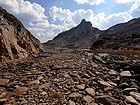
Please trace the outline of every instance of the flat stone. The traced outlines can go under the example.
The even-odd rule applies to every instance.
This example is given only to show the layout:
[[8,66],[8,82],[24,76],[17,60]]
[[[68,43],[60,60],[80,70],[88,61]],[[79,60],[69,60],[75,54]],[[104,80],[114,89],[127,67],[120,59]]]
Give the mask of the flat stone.
[[108,82],[110,85],[111,83],[111,85],[116,87],[118,85],[116,83],[112,82]]
[[42,95],[46,95],[47,94],[44,90],[41,94]]
[[131,96],[124,96],[126,102],[131,104],[140,105],[140,103],[139,103]]
[[128,91],[129,92],[133,91],[134,93],[134,91],[137,92],[139,90],[136,88],[125,88],[124,91]]
[[85,97],[84,95],[83,100],[88,104],[95,102],[95,99],[88,95],[86,96]]
[[5,84],[9,83],[10,80],[8,79],[0,79],[0,83],[1,85],[5,85]]
[[2,99],[0,99],[0,102],[4,102],[8,100],[5,98]]
[[119,101],[116,99],[108,95],[102,95],[104,96],[99,96],[95,97],[98,103],[100,103],[104,105],[104,104],[107,105],[118,105]]
[[105,64],[106,62],[99,56],[95,55],[93,56],[94,58],[95,59],[100,62]]
[[84,78],[89,78],[91,77],[87,74],[85,74],[81,77]]
[[107,73],[112,76],[116,76],[117,74],[117,72],[113,70],[111,70]]
[[74,102],[70,100],[69,101],[68,105],[76,105],[75,102]]
[[134,92],[130,92],[130,95],[136,99],[136,100],[140,102],[140,93]]
[[69,96],[69,98],[73,98],[82,97],[82,95],[77,92],[73,92],[75,93],[71,93]]
[[41,75],[36,78],[39,80],[43,79],[43,75],[42,77]]
[[0,99],[8,98],[9,97],[13,96],[13,93],[11,92],[2,92],[0,95]]
[[98,82],[103,85],[105,86],[112,87],[108,82],[101,80],[98,81]]
[[129,72],[131,71],[123,71],[119,74],[123,77],[131,77],[133,75]]
[[85,91],[90,95],[94,97],[95,95],[95,90],[92,88],[86,88],[86,90]]
[[50,84],[48,83],[46,83],[41,85],[40,84],[39,89],[42,89],[49,88]]
[[25,87],[17,87],[16,90],[15,88],[13,92],[17,95],[19,95],[26,94],[26,93],[28,89]]
[[85,88],[85,84],[80,84],[82,85],[76,85],[76,89],[77,88],[80,90],[84,90]]
[[40,83],[39,80],[31,80],[33,81],[29,81],[28,84],[30,85],[35,84],[39,84]]
[[104,89],[105,93],[106,92],[114,89],[111,87],[107,87],[105,88]]

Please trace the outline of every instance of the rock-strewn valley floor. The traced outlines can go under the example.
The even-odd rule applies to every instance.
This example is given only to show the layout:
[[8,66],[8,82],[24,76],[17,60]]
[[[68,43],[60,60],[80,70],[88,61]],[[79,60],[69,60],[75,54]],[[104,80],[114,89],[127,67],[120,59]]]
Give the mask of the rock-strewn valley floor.
[[0,105],[60,105],[140,105],[140,91],[139,72],[135,69],[140,69],[140,56],[131,54],[129,55],[122,55],[103,53],[95,53],[92,55],[86,52],[82,51],[57,51],[53,50],[55,51],[50,51],[51,55],[47,57],[43,56],[35,57],[31,57],[26,60],[22,60],[18,62],[11,62],[0,65]]

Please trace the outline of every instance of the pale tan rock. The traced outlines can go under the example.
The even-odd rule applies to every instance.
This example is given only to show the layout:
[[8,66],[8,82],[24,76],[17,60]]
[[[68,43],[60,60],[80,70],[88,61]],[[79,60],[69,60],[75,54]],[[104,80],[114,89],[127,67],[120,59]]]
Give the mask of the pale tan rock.
[[131,71],[123,71],[119,74],[123,77],[129,77],[133,75],[129,72]]
[[140,102],[140,93],[134,92],[130,92],[130,95],[136,99],[136,100]]
[[127,103],[138,105],[140,105],[140,103],[139,103],[131,96],[124,96],[125,99]]
[[124,91],[128,91],[129,92],[133,91],[137,92],[139,90],[136,88],[125,88]]
[[11,59],[15,59],[13,58],[19,59],[27,57],[32,54],[36,54],[41,52],[39,51],[43,51],[43,47],[39,41],[26,29],[25,28],[22,24],[17,18],[10,14],[6,11],[4,9],[0,8],[0,13],[3,14],[0,18],[0,20],[4,20],[2,21],[0,21],[0,50],[0,59],[4,60]]
[[107,73],[112,76],[116,76],[117,74],[118,73],[114,70],[111,70]]
[[92,88],[86,88],[86,90],[85,91],[90,95],[94,97],[95,95],[95,90]]
[[88,96],[84,96],[83,99],[88,105],[89,105],[94,102],[95,102],[94,98],[90,97],[92,96],[86,95]]
[[106,86],[112,87],[113,86],[108,83],[108,82],[101,80],[98,81],[98,82],[103,85]]
[[80,90],[84,90],[85,88],[85,84],[80,84],[82,85],[76,85],[76,89],[77,88]]
[[39,84],[40,83],[39,80],[33,80],[28,82],[29,85],[34,84]]
[[14,89],[13,93],[14,91],[15,95],[19,95],[26,94],[27,90],[28,90],[27,87],[16,87],[18,88]]
[[70,100],[69,101],[68,105],[76,105],[75,102],[74,102]]
[[46,83],[41,85],[40,84],[39,89],[47,88],[51,85],[48,83]]
[[1,85],[5,85],[11,80],[7,79],[0,79],[0,83]]

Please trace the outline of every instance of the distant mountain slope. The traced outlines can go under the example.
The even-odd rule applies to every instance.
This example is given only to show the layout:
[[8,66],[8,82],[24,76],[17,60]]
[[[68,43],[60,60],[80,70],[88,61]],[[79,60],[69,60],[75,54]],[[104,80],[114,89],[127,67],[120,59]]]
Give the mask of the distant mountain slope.
[[125,23],[118,24],[108,29],[101,34],[100,35],[100,36],[97,41],[92,43],[91,49],[112,49],[116,50],[121,49],[126,49],[133,50],[135,49],[140,50],[140,18],[136,18],[138,19],[133,19]]
[[99,33],[100,33],[102,32],[98,29],[91,26],[93,25],[89,22],[87,22],[84,18],[79,25],[67,31],[63,32],[59,34],[52,40],[48,42],[47,41],[47,45],[49,43],[54,43],[56,47],[61,47],[76,48],[89,48],[91,46],[92,42],[92,40],[97,38]]
[[14,16],[11,14],[10,14],[5,10],[1,7],[0,8],[0,60],[5,59],[12,59],[16,58],[18,59],[26,57],[30,55],[31,54],[36,54],[43,50],[43,46],[42,45],[39,41],[39,40],[34,37],[27,29],[25,29],[21,22]]

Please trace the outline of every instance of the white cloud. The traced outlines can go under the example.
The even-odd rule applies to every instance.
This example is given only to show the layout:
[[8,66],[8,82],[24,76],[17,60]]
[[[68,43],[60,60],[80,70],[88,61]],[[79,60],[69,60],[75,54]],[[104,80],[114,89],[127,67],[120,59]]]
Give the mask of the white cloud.
[[[94,27],[98,27],[100,29],[106,29],[118,23],[126,22],[131,19],[132,19],[132,17],[129,13],[125,12],[115,13],[108,16],[106,16],[103,12],[99,13],[96,16],[94,13],[91,9],[83,10],[85,9],[79,9],[72,12],[72,11],[65,9],[63,9],[59,7],[53,6],[51,9],[50,14],[51,12],[51,16],[55,21],[59,21],[58,20],[62,22],[64,26],[68,28],[68,29],[75,26],[80,23],[83,18],[91,22]],[[61,18],[61,17],[65,17],[66,18]],[[54,8],[56,9],[53,9]],[[53,10],[55,11],[52,11]],[[68,11],[70,12],[67,12]]]
[[45,16],[45,10],[42,6],[41,8],[41,5],[34,3],[31,4],[29,1],[17,0],[0,0],[0,4],[4,9],[5,7],[8,12],[13,14],[19,19],[23,22],[38,21],[40,21],[47,18],[47,16]]
[[54,6],[50,8],[49,13],[53,20],[54,20],[58,19],[59,16],[59,21],[60,20],[64,20],[69,16],[71,15],[71,11],[69,9],[65,9],[59,8],[55,6]]
[[124,4],[127,3],[131,3],[135,1],[136,0],[115,0],[115,2]]
[[128,11],[132,14],[134,12],[140,12],[140,0],[135,0],[134,4],[132,5],[130,10]]
[[97,27],[100,27],[100,29],[106,29],[116,24],[126,22],[132,19],[133,18],[129,13],[125,12],[121,12],[119,13],[115,13],[108,16],[104,16],[106,15],[103,13],[99,15],[99,14],[96,16],[95,17],[98,22],[99,23]]
[[73,0],[79,4],[85,4],[94,5],[98,5],[104,2],[104,0]]
[[[69,29],[76,26],[76,25],[80,23],[83,18],[89,21],[93,24],[93,27],[96,27],[100,29],[106,29],[115,24],[128,21],[128,20],[132,19],[132,17],[129,13],[125,12],[117,13],[106,16],[106,14],[102,12],[97,14],[94,14],[94,11],[90,9],[84,10],[86,9],[80,9],[73,11],[72,11],[68,9],[64,9],[60,7],[56,7],[56,6],[51,7],[49,11],[50,17],[54,21],[53,24],[48,21],[48,16],[45,15],[45,9],[38,4],[34,3],[30,3],[29,1],[17,0],[0,0],[0,5],[4,8],[9,12],[13,14],[20,20],[25,24],[25,22],[32,34],[39,39],[40,39],[41,42],[46,42],[46,41],[51,39],[59,33],[61,32]],[[82,2],[85,3],[89,3],[89,1],[91,1],[91,3],[97,4],[104,0],[83,0],[88,2]],[[133,11],[139,8],[139,6],[136,7],[138,8],[133,9]],[[58,23],[62,23],[60,24],[58,26]],[[79,2],[82,1],[82,0],[79,0]],[[136,4],[134,5],[138,5],[140,4]],[[136,0],[138,1],[140,0]]]

